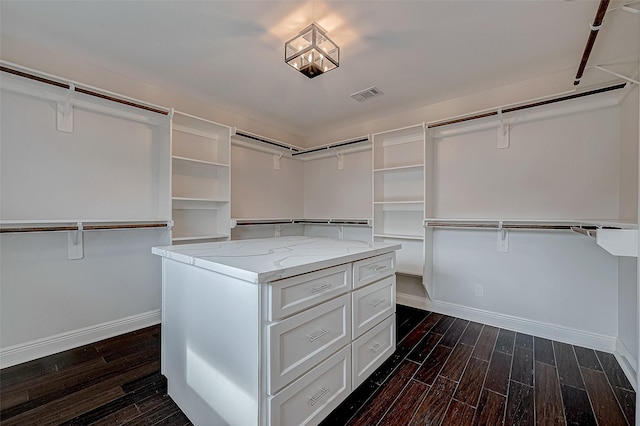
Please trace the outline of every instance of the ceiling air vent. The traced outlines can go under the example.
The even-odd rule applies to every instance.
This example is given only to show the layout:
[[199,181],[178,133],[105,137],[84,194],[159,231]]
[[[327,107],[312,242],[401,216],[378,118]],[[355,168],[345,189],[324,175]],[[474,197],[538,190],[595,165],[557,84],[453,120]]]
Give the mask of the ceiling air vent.
[[381,91],[376,87],[374,86],[355,93],[351,94],[350,97],[359,102],[361,102],[366,100],[375,96],[381,95],[384,93]]

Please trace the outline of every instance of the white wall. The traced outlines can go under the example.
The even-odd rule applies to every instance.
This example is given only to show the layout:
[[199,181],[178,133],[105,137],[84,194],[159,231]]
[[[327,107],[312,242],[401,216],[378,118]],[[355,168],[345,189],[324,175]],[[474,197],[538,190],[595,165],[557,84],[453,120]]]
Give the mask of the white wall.
[[[509,231],[509,253],[496,252],[497,231],[447,230],[435,230],[434,235],[434,246],[433,277],[434,283],[433,300],[518,318],[563,329],[570,329],[589,334],[598,334],[611,337],[617,335],[617,259],[605,252],[589,238],[564,231],[550,232]],[[483,286],[483,297],[475,296],[475,285]]]
[[[57,131],[55,102],[7,90],[11,79],[4,75],[0,100],[0,190],[2,194],[0,217],[3,221],[110,221],[114,220],[163,221],[170,219],[169,138],[168,118],[160,116],[157,126],[73,106],[73,132]],[[0,364],[4,367],[160,322],[161,276],[159,258],[151,254],[151,246],[169,244],[169,230],[165,229],[90,231],[83,232],[83,258],[69,260],[67,232],[4,234],[0,237]],[[43,93],[50,89],[38,88]]]
[[537,121],[511,125],[510,134],[510,148],[496,149],[496,128],[455,136],[438,138],[435,143],[433,213],[437,217],[547,218],[618,218],[620,142],[619,129],[619,107],[611,107]]
[[[67,233],[3,234],[0,238],[0,313],[0,346],[3,351],[25,343],[53,339],[51,349],[62,350],[77,346],[85,337],[83,329],[109,324],[103,331],[107,334],[115,334],[158,322],[161,299],[161,259],[151,253],[151,247],[169,239],[167,230],[129,230],[125,231],[93,231],[84,233],[84,259],[74,260],[67,259]],[[128,317],[131,324],[118,324]],[[14,359],[3,357],[3,364]],[[62,340],[59,335],[71,333]]]
[[320,159],[309,160],[304,163],[304,213],[306,218],[365,219],[372,217],[372,182],[371,171],[372,167],[371,150],[343,154],[343,170],[338,170],[338,159],[334,157],[328,157]]
[[304,163],[287,157],[281,157],[279,169],[274,168],[274,154],[266,153],[243,147],[233,145],[231,155],[231,184],[232,192],[231,196],[232,218],[302,218],[304,214]]
[[[69,79],[155,104],[165,106],[203,118],[299,146],[304,145],[304,139],[296,134],[275,124],[257,120],[251,116],[251,111],[246,110],[240,111],[231,109],[213,99],[202,99],[196,92],[185,93],[172,80],[163,85],[154,85],[145,80],[136,80],[131,75],[114,71],[99,57],[78,56],[75,52],[61,49],[51,50],[24,39],[17,39],[0,34],[1,55],[4,60]],[[120,64],[122,69],[129,69],[132,64]]]
[[[434,150],[434,192],[432,200],[435,217],[443,218],[618,219],[620,198],[620,107],[613,106],[510,125],[510,148],[496,149],[496,128],[436,139]],[[580,337],[575,343],[613,350],[615,338],[618,334],[618,259],[596,245],[595,240],[565,231],[508,231],[508,253],[497,252],[497,231],[450,230],[438,229],[433,232],[433,269],[431,298],[434,302],[487,313],[495,316],[518,318],[519,324],[540,335],[563,340]],[[475,296],[476,285],[483,286],[483,296]]]

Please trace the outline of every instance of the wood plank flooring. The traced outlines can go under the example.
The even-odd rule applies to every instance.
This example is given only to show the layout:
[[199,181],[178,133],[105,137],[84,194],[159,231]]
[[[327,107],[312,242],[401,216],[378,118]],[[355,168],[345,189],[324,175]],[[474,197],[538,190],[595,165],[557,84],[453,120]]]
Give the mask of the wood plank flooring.
[[[395,354],[345,401],[324,420],[323,426],[354,425],[456,425],[598,425],[603,426],[634,425],[635,394],[613,355],[398,305],[397,312],[398,344]],[[166,381],[160,373],[160,327],[156,326],[8,368],[0,370],[0,425],[190,425],[189,420],[166,394]]]

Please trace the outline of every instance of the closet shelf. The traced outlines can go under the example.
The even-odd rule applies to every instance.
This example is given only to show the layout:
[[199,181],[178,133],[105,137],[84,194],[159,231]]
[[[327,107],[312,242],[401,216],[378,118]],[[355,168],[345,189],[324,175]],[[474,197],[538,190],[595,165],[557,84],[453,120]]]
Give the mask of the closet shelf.
[[506,219],[462,219],[426,218],[424,223],[427,228],[479,229],[493,229],[501,231],[508,230],[570,230],[596,239],[597,244],[611,254],[617,256],[638,257],[638,224],[627,221],[606,219],[604,220],[592,219]]
[[27,68],[4,60],[0,60],[0,69],[3,73],[0,86],[1,89],[79,108],[151,125],[159,125],[167,121],[170,109],[160,106],[151,104],[91,86]]
[[206,161],[193,158],[184,157],[180,156],[172,156],[173,161],[180,161],[192,164],[197,164],[209,166],[219,168],[230,168],[229,164],[218,163],[214,162]]
[[416,170],[420,170],[424,168],[424,164],[413,164],[415,165],[395,166],[396,167],[379,168],[373,169],[374,173],[381,172],[390,172],[399,171],[397,172]]
[[378,233],[374,233],[373,236],[375,237],[384,238],[397,239],[406,240],[410,240],[423,241],[424,240],[423,236],[416,235],[398,234]]
[[627,221],[612,219],[542,219],[520,218],[515,219],[511,218],[504,219],[494,218],[426,218],[424,222],[425,226],[432,227],[466,228],[507,229],[569,229],[572,227],[586,227],[625,229],[638,229],[638,224]]
[[171,197],[174,204],[172,208],[173,210],[184,209],[218,209],[226,204],[230,201],[226,200],[212,199],[206,198],[184,197]]
[[371,227],[371,219],[304,219],[286,218],[282,219],[232,219],[232,228],[239,226],[275,225],[318,225],[363,226]]
[[374,201],[373,204],[376,205],[399,205],[397,206],[405,205],[420,204],[421,206],[424,202],[424,200],[404,200],[402,201]]
[[228,239],[230,235],[220,234],[209,234],[205,235],[201,235],[185,237],[173,237],[172,240],[174,242],[197,241],[199,240],[222,239]]
[[17,220],[13,221],[9,220],[4,220],[0,221],[0,233],[50,232],[69,231],[85,231],[108,230],[142,229],[155,228],[171,228],[174,223],[170,220],[104,220]]

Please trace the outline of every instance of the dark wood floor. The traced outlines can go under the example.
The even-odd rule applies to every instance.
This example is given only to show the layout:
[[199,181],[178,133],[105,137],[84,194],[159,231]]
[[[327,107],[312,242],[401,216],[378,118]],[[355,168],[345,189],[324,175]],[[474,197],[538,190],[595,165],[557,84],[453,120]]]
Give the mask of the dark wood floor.
[[[323,426],[352,425],[519,425],[542,425],[553,424],[610,426],[634,424],[635,393],[612,355],[398,305],[398,345],[396,353],[323,422]],[[0,424],[5,425],[190,425],[189,420],[166,394],[166,380],[159,374],[159,327],[156,326],[9,368],[0,371]]]

